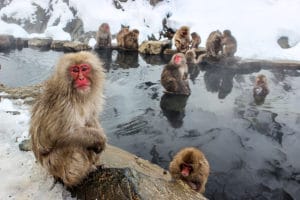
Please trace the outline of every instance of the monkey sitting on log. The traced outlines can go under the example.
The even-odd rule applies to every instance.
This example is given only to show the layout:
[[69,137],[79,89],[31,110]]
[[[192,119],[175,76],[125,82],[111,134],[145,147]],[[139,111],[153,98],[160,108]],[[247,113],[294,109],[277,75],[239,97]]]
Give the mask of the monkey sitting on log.
[[222,44],[221,46],[222,37],[222,33],[219,30],[211,32],[206,42],[206,44],[207,56],[212,57],[217,57],[222,50]]
[[164,68],[161,75],[161,83],[166,90],[165,93],[174,94],[190,95],[190,90],[188,80],[188,67],[186,63],[186,59],[184,54],[180,53],[175,53],[177,54],[174,54],[171,60]]
[[208,162],[204,154],[199,150],[193,147],[187,147],[189,148],[184,148],[177,153],[174,157],[169,166],[169,170],[173,180],[181,180],[188,184],[192,189],[197,191],[203,194],[205,191],[205,187],[210,171],[210,167]]
[[225,57],[233,57],[235,53],[237,50],[237,42],[234,36],[233,37],[230,30],[224,30],[223,33],[222,41],[221,42],[222,48],[222,52]]
[[102,110],[103,98],[103,87],[105,76],[102,63],[95,54],[87,52],[65,54],[59,61],[52,76],[46,82],[44,86],[44,90],[37,100],[33,107],[32,112],[29,132],[30,132],[33,151],[36,159],[55,179],[61,181],[68,187],[76,186],[92,171],[96,170],[99,165],[100,153],[105,149],[106,143],[106,136],[98,120],[100,111]]

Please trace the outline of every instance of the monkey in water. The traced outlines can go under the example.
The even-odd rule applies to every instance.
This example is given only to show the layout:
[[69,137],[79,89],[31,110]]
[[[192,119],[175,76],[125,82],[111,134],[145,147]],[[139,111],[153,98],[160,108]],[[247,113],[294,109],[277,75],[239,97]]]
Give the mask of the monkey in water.
[[265,97],[269,94],[269,90],[266,76],[262,74],[258,74],[255,80],[255,85],[253,89],[253,96],[255,100],[256,104],[260,104],[264,103]]
[[198,48],[201,42],[201,39],[200,34],[199,36],[196,32],[192,32],[194,33],[191,33],[191,39],[192,37],[191,46],[190,48],[192,49],[195,48]]
[[127,26],[121,25],[121,29],[118,33],[116,37],[117,39],[117,43],[118,47],[124,47],[124,37],[128,32],[129,34],[129,26]]
[[111,40],[112,36],[111,38],[110,28],[108,23],[102,23],[99,27],[98,31],[96,35],[96,39],[97,43],[96,42],[95,48],[107,47],[111,47]]
[[174,157],[169,166],[169,170],[173,180],[177,180],[179,179],[183,181],[189,185],[192,189],[197,191],[203,194],[205,191],[205,187],[210,171],[210,167],[208,162],[204,154],[199,150],[193,147],[186,147],[188,148],[184,148],[177,153]]
[[235,53],[237,50],[237,42],[234,36],[233,37],[230,30],[224,30],[223,33],[222,41],[221,42],[222,48],[222,52],[225,57],[233,57]]
[[139,45],[138,43],[139,31],[140,30],[134,29],[125,34],[123,39],[124,43],[124,46],[123,46],[125,49],[138,50]]
[[221,32],[218,30],[211,32],[206,42],[206,44],[207,56],[216,57],[218,56],[220,51],[222,51],[222,44],[221,46],[222,37],[223,37]]
[[196,49],[191,49],[189,50],[185,53],[185,57],[188,65],[191,64],[197,64],[203,61],[205,56],[206,56],[205,54],[199,55],[197,59],[196,57],[197,57],[195,50]]
[[177,30],[174,36],[174,40],[175,46],[178,52],[185,53],[189,48],[190,42],[189,27],[187,26],[183,26],[178,30]]
[[103,69],[103,65],[96,55],[88,52],[81,52],[66,54],[60,58],[53,74],[45,83],[43,91],[33,106],[29,131],[31,136],[32,148],[36,159],[55,179],[61,181],[68,187],[76,186],[92,171],[96,170],[99,165],[100,153],[106,148],[106,136],[98,120],[99,113],[102,109],[103,99],[102,95],[105,76]]
[[161,75],[161,83],[166,90],[165,93],[176,94],[186,95],[190,95],[190,90],[188,80],[188,67],[186,63],[186,59],[184,54],[180,53],[177,53],[172,56],[171,60],[164,68]]

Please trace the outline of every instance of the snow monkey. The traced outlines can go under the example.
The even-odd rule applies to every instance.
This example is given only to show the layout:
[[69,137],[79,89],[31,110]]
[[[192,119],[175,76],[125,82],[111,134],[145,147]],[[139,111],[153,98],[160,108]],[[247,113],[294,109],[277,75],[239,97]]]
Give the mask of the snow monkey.
[[127,26],[121,25],[121,29],[118,33],[116,37],[117,39],[117,43],[118,47],[124,47],[124,35],[128,33],[129,31],[129,26]]
[[206,42],[207,57],[208,56],[217,57],[220,51],[222,51],[222,47],[221,43],[222,37],[222,33],[219,30],[211,32]]
[[253,90],[253,96],[257,104],[261,104],[264,103],[265,97],[269,94],[269,90],[266,76],[262,74],[258,74],[255,80],[255,84]]
[[138,50],[139,45],[138,43],[139,31],[140,30],[134,29],[125,34],[123,38],[124,42],[124,46],[123,46],[125,49]]
[[174,36],[174,43],[176,48],[178,52],[184,53],[189,49],[190,41],[189,27],[187,26],[183,26],[178,30],[177,30]]
[[186,63],[186,59],[184,54],[180,53],[175,53],[177,54],[174,54],[170,61],[164,68],[161,75],[161,83],[166,90],[165,92],[168,93],[175,94],[190,95],[190,90],[188,81],[187,76],[188,78],[188,67]]
[[176,180],[180,179],[185,182],[193,189],[203,194],[205,191],[205,187],[210,171],[210,167],[208,162],[204,154],[199,150],[193,147],[189,147],[181,150],[175,155],[169,166],[169,170],[171,175],[174,180]]
[[221,42],[223,55],[226,57],[233,57],[235,53],[237,50],[237,42],[234,36],[233,37],[230,30],[224,30],[223,33],[223,37]]
[[191,45],[191,49],[196,48],[198,48],[201,42],[201,38],[196,32],[192,32],[194,33],[191,33],[191,39],[192,37]]
[[32,145],[34,154],[37,160],[50,174],[54,176],[55,180],[59,180],[69,187],[79,184],[88,174],[99,166],[100,153],[105,149],[106,143],[106,136],[98,120],[99,113],[102,109],[103,99],[102,95],[105,76],[101,62],[96,55],[88,52],[81,52],[66,54],[62,56],[56,66],[54,73],[45,83],[44,90],[38,98],[33,107],[30,126],[30,130]]
[[108,23],[102,23],[99,27],[98,31],[96,35],[96,39],[97,43],[95,47],[96,48],[107,47],[111,47],[111,41],[112,37],[110,32],[110,28]]

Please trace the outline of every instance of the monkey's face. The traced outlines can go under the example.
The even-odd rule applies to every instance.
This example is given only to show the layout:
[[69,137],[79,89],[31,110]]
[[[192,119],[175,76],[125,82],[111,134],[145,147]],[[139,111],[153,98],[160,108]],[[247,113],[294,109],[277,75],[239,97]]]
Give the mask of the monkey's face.
[[110,33],[110,28],[108,24],[107,25],[106,23],[102,25],[102,29],[103,31],[108,33],[109,31]]
[[180,168],[181,174],[183,177],[187,177],[191,174],[193,170],[192,166],[186,163],[184,163],[180,165]]
[[73,81],[72,80],[73,86],[78,92],[82,93],[86,93],[90,91],[91,82],[89,79],[89,78],[91,71],[91,67],[89,64],[83,63],[81,64],[76,64],[69,67],[69,72]]

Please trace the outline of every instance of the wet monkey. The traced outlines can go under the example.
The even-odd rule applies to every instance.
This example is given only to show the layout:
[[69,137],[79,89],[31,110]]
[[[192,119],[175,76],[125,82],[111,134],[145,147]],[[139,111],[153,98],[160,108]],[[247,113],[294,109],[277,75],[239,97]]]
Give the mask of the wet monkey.
[[188,67],[186,63],[186,59],[184,54],[180,53],[175,53],[177,54],[174,54],[170,61],[164,68],[161,75],[161,83],[163,87],[164,87],[166,91],[164,92],[171,94],[175,94],[190,95],[190,90],[188,80]]
[[223,33],[222,41],[221,42],[222,48],[222,52],[225,57],[233,57],[235,53],[237,50],[237,42],[234,36],[233,37],[230,30],[224,30]]
[[43,91],[33,106],[30,125],[30,131],[32,145],[34,154],[37,160],[56,180],[60,180],[67,186],[74,186],[80,183],[88,174],[99,166],[100,153],[105,149],[106,143],[106,136],[98,120],[99,113],[102,109],[103,99],[103,87],[105,76],[103,70],[101,61],[93,53],[86,52],[64,54],[57,64],[53,75],[46,81]]

